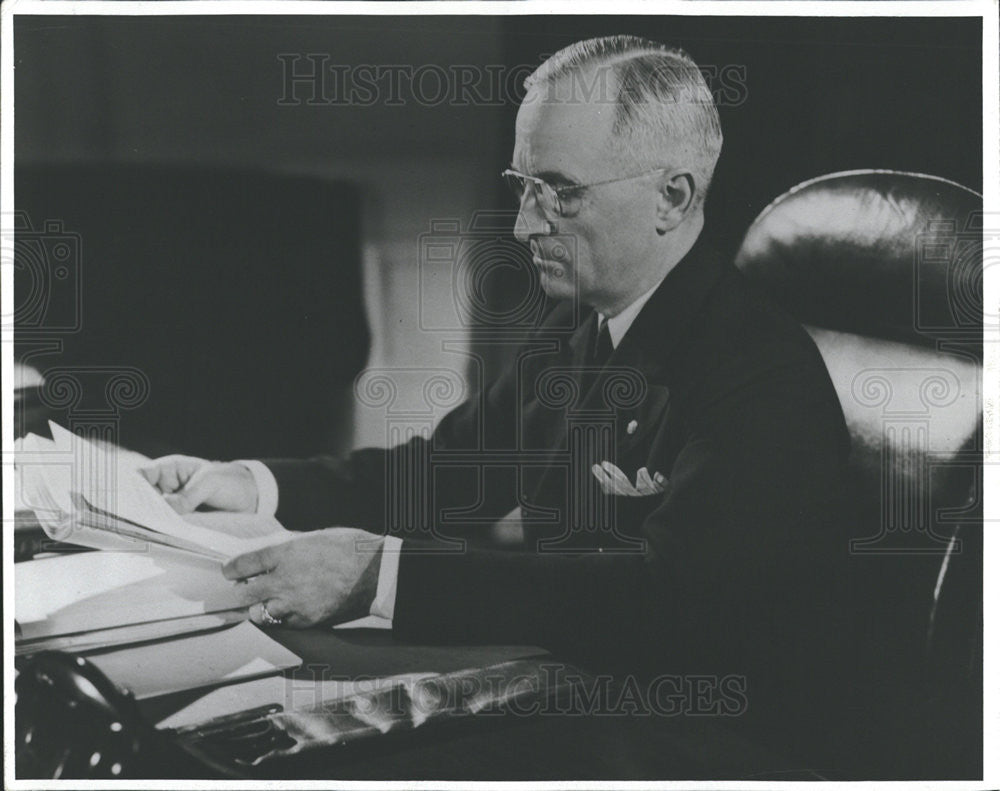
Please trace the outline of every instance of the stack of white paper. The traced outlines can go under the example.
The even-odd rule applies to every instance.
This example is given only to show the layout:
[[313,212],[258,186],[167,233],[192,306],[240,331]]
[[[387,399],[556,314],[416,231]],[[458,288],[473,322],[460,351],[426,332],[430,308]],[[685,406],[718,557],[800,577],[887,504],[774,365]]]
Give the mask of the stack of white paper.
[[204,614],[240,608],[239,585],[224,578],[217,563],[207,559],[153,547],[150,551],[110,551],[71,553],[19,563],[14,566],[15,594],[15,618],[20,629],[18,643]]
[[294,537],[272,517],[218,512],[178,515],[138,470],[149,459],[101,442],[90,442],[51,422],[52,441],[30,434],[17,443],[15,457],[16,484],[21,504],[32,509],[50,538],[101,550],[42,558],[15,565],[15,617],[18,625],[17,652],[22,654],[50,648],[76,651],[158,638],[217,627],[247,618],[236,584],[223,578],[220,562],[234,556]]

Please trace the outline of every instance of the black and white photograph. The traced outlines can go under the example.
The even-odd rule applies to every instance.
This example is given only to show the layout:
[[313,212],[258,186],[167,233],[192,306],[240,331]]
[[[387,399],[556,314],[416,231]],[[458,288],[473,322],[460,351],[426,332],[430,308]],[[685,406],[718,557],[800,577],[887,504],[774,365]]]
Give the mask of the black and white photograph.
[[256,787],[514,787],[771,788],[881,781],[982,790],[1000,783],[994,750],[1000,715],[993,575],[1000,440],[997,430],[1000,244],[997,3],[599,2],[79,2],[18,0],[3,4],[1,180],[5,788]]

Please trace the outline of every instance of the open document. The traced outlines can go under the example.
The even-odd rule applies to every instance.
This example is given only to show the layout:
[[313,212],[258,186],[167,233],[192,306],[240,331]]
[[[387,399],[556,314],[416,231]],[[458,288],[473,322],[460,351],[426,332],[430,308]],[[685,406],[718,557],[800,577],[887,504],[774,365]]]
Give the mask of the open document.
[[[103,551],[58,553],[15,565],[15,611],[18,655],[51,649],[82,652],[222,628],[248,618],[237,584],[224,578],[219,565],[228,558],[297,536],[271,517],[225,512],[200,512],[179,516],[138,470],[148,459],[105,443],[91,442],[50,422],[52,440],[29,434],[17,443],[15,461],[19,507],[30,508],[51,539]],[[340,626],[386,628],[389,622],[371,617]]]
[[108,444],[88,441],[51,422],[52,440],[30,434],[18,441],[15,449],[16,483],[18,506],[31,509],[50,539],[103,551],[59,553],[15,565],[15,612],[18,655],[49,649],[83,651],[215,629],[247,619],[236,584],[223,578],[219,564],[230,557],[293,537],[274,518],[217,511],[179,516],[138,471],[145,458]]
[[274,518],[220,512],[191,514],[184,517],[178,515],[137,469],[143,457],[120,451],[113,446],[88,441],[51,422],[52,441],[30,433],[16,444],[15,456],[20,498],[25,506],[33,511],[50,538],[96,549],[134,550],[149,544],[166,547],[219,561],[271,544],[286,540],[292,536]]

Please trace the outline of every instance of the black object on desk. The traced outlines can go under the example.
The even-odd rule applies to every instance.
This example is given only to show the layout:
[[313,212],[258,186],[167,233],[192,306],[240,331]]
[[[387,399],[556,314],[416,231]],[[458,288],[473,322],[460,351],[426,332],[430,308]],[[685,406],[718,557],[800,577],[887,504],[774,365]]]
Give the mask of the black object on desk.
[[47,535],[32,511],[19,511],[15,513],[14,526],[14,559],[15,563],[33,559],[37,555],[50,552],[70,552],[93,551],[89,548],[70,543],[53,540]]
[[196,747],[166,737],[152,728],[140,712],[133,697],[116,686],[93,665],[81,657],[55,651],[39,653],[19,666],[16,684],[15,744],[17,777],[24,778],[78,779],[83,778],[232,778],[241,776],[231,767],[199,752]]

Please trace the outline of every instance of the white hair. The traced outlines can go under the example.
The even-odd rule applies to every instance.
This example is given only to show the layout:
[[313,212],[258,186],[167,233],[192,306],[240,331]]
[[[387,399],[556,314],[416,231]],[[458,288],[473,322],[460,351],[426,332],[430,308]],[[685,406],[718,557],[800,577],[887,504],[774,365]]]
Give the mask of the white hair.
[[[619,149],[628,166],[641,170],[662,167],[689,167],[696,176],[695,201],[699,206],[705,198],[722,146],[722,131],[718,112],[707,84],[696,63],[683,50],[634,36],[619,35],[580,41],[562,49],[549,58],[525,80],[524,87],[529,93],[544,87],[566,89],[566,77],[581,91],[580,100],[593,101],[594,92],[610,87],[603,81],[609,75],[613,77],[614,96],[598,96],[598,100],[609,99],[615,103],[614,135],[622,144]],[[593,77],[597,81],[586,84],[585,77]]]

